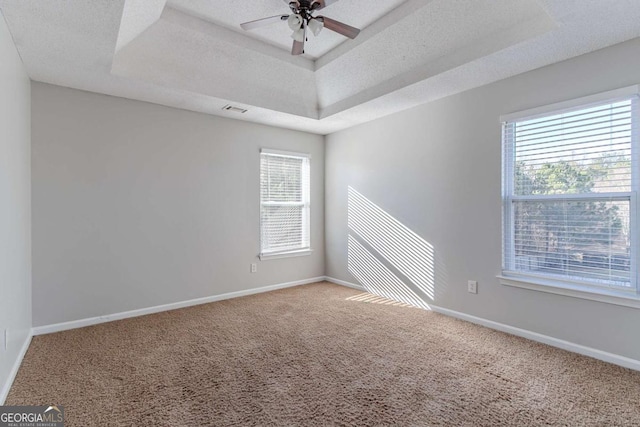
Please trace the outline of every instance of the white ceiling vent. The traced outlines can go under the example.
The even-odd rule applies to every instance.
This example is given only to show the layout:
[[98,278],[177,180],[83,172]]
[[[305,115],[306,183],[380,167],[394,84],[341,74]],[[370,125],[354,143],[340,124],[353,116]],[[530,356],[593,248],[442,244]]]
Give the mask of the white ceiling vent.
[[227,105],[222,108],[222,109],[226,111],[229,111],[243,114],[247,112],[248,110],[243,108],[230,105]]

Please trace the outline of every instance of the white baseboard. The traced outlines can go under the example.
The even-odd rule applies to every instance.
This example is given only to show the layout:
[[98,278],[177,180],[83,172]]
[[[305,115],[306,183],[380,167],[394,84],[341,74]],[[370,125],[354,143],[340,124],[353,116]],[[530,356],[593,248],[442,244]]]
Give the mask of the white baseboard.
[[107,322],[146,315],[198,305],[218,301],[271,291],[291,287],[324,281],[326,277],[322,276],[320,277],[312,278],[272,285],[240,291],[233,292],[206,297],[140,309],[123,312],[95,317],[48,325],[35,327],[33,329],[33,336],[47,334],[89,326]]
[[366,289],[363,286],[346,281],[327,276],[325,276],[324,279],[329,282],[358,290],[365,291],[366,293]]
[[33,335],[31,330],[26,338],[14,363],[7,379],[5,383],[0,391],[0,405],[4,405],[6,399],[20,367],[22,363],[24,357],[29,347]]
[[[587,356],[624,367],[640,371],[640,361],[623,356],[596,349],[556,338],[527,330],[489,320],[433,305],[430,303],[431,310],[439,313],[493,329],[525,338],[565,350]],[[324,280],[337,284],[360,290],[365,290],[362,286],[352,283],[326,276]]]
[[640,371],[640,361],[589,347],[519,328],[500,323],[455,311],[435,306],[431,306],[433,311],[483,326],[542,343],[555,347],[597,359],[624,367]]

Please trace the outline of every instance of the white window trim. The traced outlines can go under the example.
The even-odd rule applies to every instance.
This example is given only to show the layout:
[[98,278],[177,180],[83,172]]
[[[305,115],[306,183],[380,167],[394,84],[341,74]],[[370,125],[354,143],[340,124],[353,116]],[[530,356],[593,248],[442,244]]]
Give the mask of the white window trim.
[[308,256],[313,253],[313,249],[305,249],[301,250],[289,251],[277,252],[273,252],[263,253],[258,256],[261,261],[267,260],[287,258],[304,256]]
[[570,100],[542,106],[534,108],[511,113],[500,116],[500,123],[516,121],[523,119],[533,119],[553,113],[559,114],[580,107],[588,108],[591,104],[598,104],[607,101],[614,101],[617,99],[624,99],[640,93],[640,85],[633,85],[627,87]]
[[301,157],[306,158],[310,160],[311,159],[311,155],[309,153],[305,153],[289,151],[270,149],[265,148],[261,148],[260,151],[261,154],[269,154],[281,156],[286,157],[293,157],[297,158]]
[[[311,255],[313,251],[311,247],[311,194],[307,194],[305,198],[306,202],[262,202],[260,196],[260,210],[262,210],[262,206],[275,205],[284,205],[288,204],[298,206],[304,206],[308,211],[306,218],[309,223],[306,227],[303,223],[303,229],[309,233],[308,240],[310,246],[303,248],[298,248],[290,250],[262,252],[262,243],[260,243],[260,252],[258,256],[261,261]],[[261,148],[259,154],[267,154],[285,157],[304,158],[308,159],[309,165],[309,174],[311,173],[311,155],[307,153]],[[304,188],[305,191],[311,191],[311,176],[309,175],[309,188]],[[260,235],[262,224],[260,218],[259,225]]]
[[527,277],[523,275],[511,276],[504,274],[496,276],[501,285],[554,294],[623,306],[640,309],[640,297],[632,291],[628,293],[612,289],[600,288],[596,288],[566,281],[562,281],[548,280],[540,278]]
[[[632,234],[632,248],[635,248],[635,261],[631,270],[632,282],[636,286],[628,291],[619,289],[595,286],[586,283],[573,282],[569,279],[557,279],[530,275],[520,272],[510,272],[504,264],[504,254],[502,254],[502,273],[496,276],[501,285],[567,296],[640,309],[640,281],[637,276],[640,263],[640,246],[637,241],[637,232]],[[551,114],[558,114],[578,108],[584,108],[604,102],[613,102],[635,96],[640,96],[640,84],[619,89],[521,111],[500,116],[500,124],[526,119],[533,119]],[[508,218],[506,212],[513,214],[513,209],[506,210],[506,203],[512,204],[513,200],[526,200],[538,198],[534,196],[513,196],[512,171],[507,169],[513,167],[514,162],[506,160],[513,152],[513,147],[504,146],[505,136],[502,134],[502,204],[502,251],[509,251],[512,239],[508,238],[514,218]],[[637,204],[636,191],[625,193],[615,193],[615,198],[623,198],[630,201],[630,207],[636,214],[630,216],[631,228],[637,230],[639,212]],[[578,198],[592,198],[611,197],[611,194],[602,193],[592,195],[562,195],[558,197],[563,199]],[[640,150],[640,122],[632,137],[632,152]],[[640,163],[632,167],[632,189],[638,188]],[[640,153],[636,152],[632,156],[638,159]],[[544,195],[545,199],[551,198]]]

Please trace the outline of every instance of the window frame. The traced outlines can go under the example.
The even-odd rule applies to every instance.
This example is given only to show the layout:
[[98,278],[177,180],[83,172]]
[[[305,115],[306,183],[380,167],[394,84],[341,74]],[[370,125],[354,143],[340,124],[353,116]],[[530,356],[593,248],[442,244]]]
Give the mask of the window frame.
[[[278,150],[265,148],[261,148],[259,155],[259,175],[262,176],[262,159],[263,155],[295,158],[303,159],[306,164],[307,181],[302,183],[302,202],[285,202],[263,201],[262,196],[262,182],[260,177],[259,181],[259,206],[260,212],[259,225],[260,241],[259,260],[275,259],[311,255],[312,251],[311,240],[311,155],[306,153]],[[280,250],[269,250],[265,251],[263,237],[263,226],[262,211],[264,206],[301,206],[303,210],[302,221],[302,242],[308,242],[307,247],[301,244],[299,248]],[[301,179],[304,180],[304,170]]]
[[[638,268],[640,264],[638,219],[637,192],[640,191],[638,158],[640,149],[640,84],[623,88],[501,116],[502,134],[502,236],[501,273],[498,277],[501,284],[505,285],[622,305],[631,307],[640,308],[640,282],[638,278]],[[587,108],[609,102],[622,101],[632,99],[632,111],[634,115],[631,138],[631,191],[627,192],[568,194],[550,195],[515,195],[515,139],[512,132],[507,132],[508,126],[520,122]],[[608,201],[623,200],[629,202],[630,252],[630,290],[598,284],[594,281],[562,277],[558,275],[520,271],[515,268],[515,233],[514,202],[541,201],[577,201],[581,200],[596,201]]]

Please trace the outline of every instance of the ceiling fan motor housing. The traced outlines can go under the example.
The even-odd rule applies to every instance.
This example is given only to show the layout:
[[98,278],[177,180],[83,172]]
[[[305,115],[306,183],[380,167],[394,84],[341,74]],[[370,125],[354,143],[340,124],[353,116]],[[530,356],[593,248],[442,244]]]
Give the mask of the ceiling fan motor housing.
[[311,18],[311,13],[317,9],[321,8],[323,3],[319,1],[315,0],[296,0],[298,1],[293,1],[289,3],[290,8],[294,13],[303,15],[306,19]]

